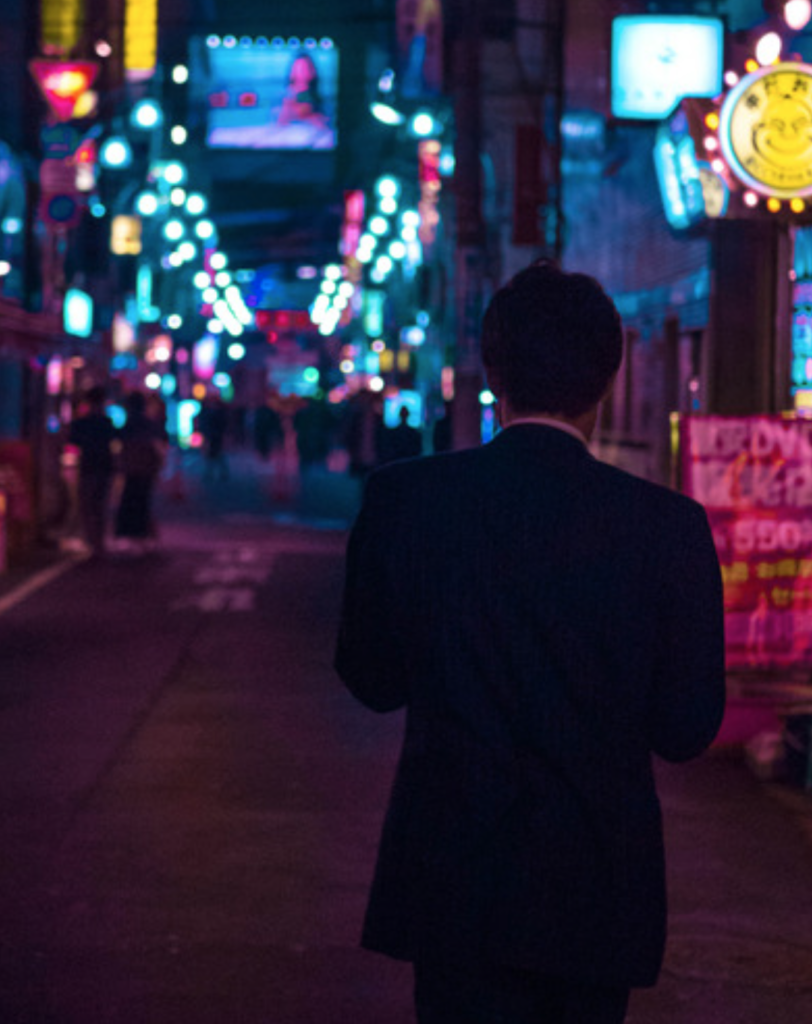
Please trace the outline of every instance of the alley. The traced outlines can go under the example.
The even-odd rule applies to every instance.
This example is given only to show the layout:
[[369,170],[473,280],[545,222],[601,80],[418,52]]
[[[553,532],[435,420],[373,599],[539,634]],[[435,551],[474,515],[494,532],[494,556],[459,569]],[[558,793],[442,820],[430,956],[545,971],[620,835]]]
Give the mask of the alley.
[[[192,478],[183,501],[162,497],[163,551],[151,556],[79,562],[0,614],[0,804],[3,870],[0,879],[0,1020],[5,1024],[397,1024],[412,1022],[409,968],[358,950],[358,937],[382,814],[403,727],[401,715],[375,716],[346,696],[331,667],[349,500],[344,480],[324,478],[318,501],[334,500],[307,514],[266,502],[260,476],[236,465],[236,479],[208,490]],[[779,799],[728,752],[716,751],[691,766],[661,768],[672,890],[672,942],[659,988],[635,994],[628,1019],[636,1024],[792,1024],[812,1020],[812,846],[803,809]]]

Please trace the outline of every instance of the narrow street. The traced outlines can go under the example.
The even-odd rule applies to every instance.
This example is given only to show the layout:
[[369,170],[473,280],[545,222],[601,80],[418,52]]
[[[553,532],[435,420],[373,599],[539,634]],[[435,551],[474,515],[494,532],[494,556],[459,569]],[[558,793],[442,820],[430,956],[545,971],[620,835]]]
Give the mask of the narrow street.
[[[0,1021],[4,1024],[403,1024],[413,1021],[409,968],[358,950],[358,936],[382,815],[402,729],[401,715],[376,717],[346,695],[331,668],[345,533],[354,502],[344,478],[322,478],[297,503],[273,503],[268,479],[247,462],[233,464],[231,481],[207,484],[192,472],[183,495],[161,497],[162,550],[153,555],[78,562],[23,599],[0,604],[0,810],[3,870],[0,876]],[[716,751],[692,765],[661,769],[672,890],[671,944],[659,988],[635,994],[629,1016],[632,1024],[793,1024],[812,1020],[812,850],[808,828],[812,807],[779,799],[730,753]]]

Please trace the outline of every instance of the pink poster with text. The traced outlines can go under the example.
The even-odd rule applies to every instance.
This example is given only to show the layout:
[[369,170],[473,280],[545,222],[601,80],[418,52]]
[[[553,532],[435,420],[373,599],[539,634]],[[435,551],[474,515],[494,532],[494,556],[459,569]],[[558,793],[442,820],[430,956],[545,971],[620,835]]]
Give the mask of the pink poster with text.
[[812,420],[779,416],[697,416],[680,420],[682,490],[706,507],[723,573],[728,669],[752,669],[763,670],[812,668]]

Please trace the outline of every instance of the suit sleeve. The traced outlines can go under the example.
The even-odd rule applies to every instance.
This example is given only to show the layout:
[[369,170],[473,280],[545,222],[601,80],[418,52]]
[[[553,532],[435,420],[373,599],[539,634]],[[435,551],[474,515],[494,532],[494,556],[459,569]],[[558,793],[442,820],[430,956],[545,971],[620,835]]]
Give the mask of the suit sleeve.
[[725,662],[722,584],[718,560],[707,518],[701,506],[691,503],[684,518],[676,529],[664,561],[659,587],[659,613],[661,628],[649,715],[650,745],[655,753],[669,761],[684,761],[699,755],[711,744],[721,725],[725,700]]
[[407,675],[397,621],[396,596],[397,579],[393,564],[393,547],[396,543],[394,496],[378,476],[373,475],[368,482],[362,508],[350,534],[347,550],[344,589],[334,664],[338,674],[352,694],[367,707],[380,713],[395,710],[405,705],[408,696]]

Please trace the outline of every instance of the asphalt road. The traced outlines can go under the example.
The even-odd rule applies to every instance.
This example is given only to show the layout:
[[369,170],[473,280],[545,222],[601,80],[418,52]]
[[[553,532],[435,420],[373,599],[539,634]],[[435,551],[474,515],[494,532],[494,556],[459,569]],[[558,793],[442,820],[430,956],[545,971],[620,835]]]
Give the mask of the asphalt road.
[[[0,604],[0,1024],[406,1024],[412,1022],[409,968],[359,950],[357,943],[378,834],[402,729],[401,715],[375,716],[346,695],[331,669],[346,522],[353,506],[345,481],[318,480],[302,499],[272,500],[265,473],[246,465],[229,483],[206,484],[193,475],[162,502],[163,550],[157,554],[77,563],[22,600]],[[800,815],[753,778],[737,758],[719,752],[683,768],[661,768],[672,890],[672,930],[666,967],[659,988],[634,995],[629,1024],[806,1024],[812,1017],[812,846]]]

